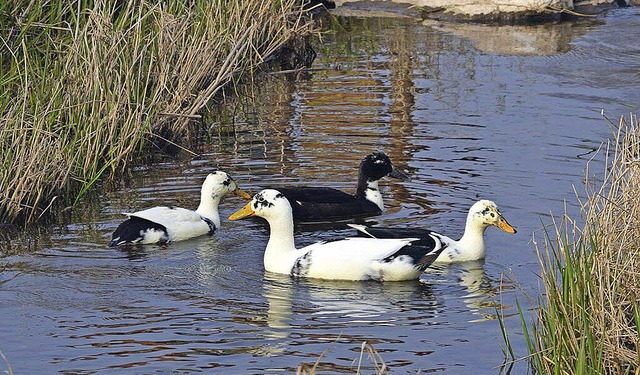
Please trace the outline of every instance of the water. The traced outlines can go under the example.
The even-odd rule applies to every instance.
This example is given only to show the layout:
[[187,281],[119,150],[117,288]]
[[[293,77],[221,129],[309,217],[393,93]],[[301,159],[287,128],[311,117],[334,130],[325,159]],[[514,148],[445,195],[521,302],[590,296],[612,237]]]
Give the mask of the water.
[[[370,342],[394,373],[499,373],[504,358],[497,312],[503,313],[518,355],[527,355],[514,302],[525,302],[520,288],[534,295],[538,292],[538,265],[531,237],[550,221],[550,212],[561,216],[566,202],[569,213],[578,213],[573,187],[580,193],[587,161],[604,159],[596,150],[612,133],[600,110],[616,124],[618,117],[636,109],[640,92],[640,41],[631,37],[640,31],[637,7],[612,11],[602,20],[511,30],[512,39],[500,35],[506,28],[417,23],[409,19],[341,17],[317,47],[319,54],[312,71],[295,78],[273,75],[252,90],[253,96],[230,104],[211,126],[211,137],[194,148],[199,156],[185,155],[133,171],[131,181],[114,190],[105,189],[88,196],[68,221],[11,243],[0,263],[0,348],[16,374],[173,374],[177,373],[268,374],[294,373],[299,364],[320,362],[321,373],[356,373],[363,341]],[[196,207],[200,182],[215,168],[230,172],[246,191],[254,192],[277,184],[330,186],[353,191],[360,159],[373,150],[384,150],[411,181],[384,180],[381,184],[387,210],[374,220],[383,224],[425,226],[455,237],[461,235],[468,207],[478,198],[494,199],[519,234],[511,235],[490,227],[486,234],[487,261],[428,270],[419,281],[398,283],[338,282],[295,280],[263,272],[262,255],[268,232],[260,221],[223,222],[223,230],[215,235],[159,247],[124,250],[107,248],[109,236],[122,219],[120,213],[160,204]],[[299,245],[354,233],[344,225],[298,226],[296,236]],[[223,219],[245,203],[234,196],[221,204]],[[515,364],[511,373],[525,373],[526,363]],[[373,368],[365,353],[361,366]],[[542,44],[535,34],[546,33]],[[525,40],[516,49],[513,40]]]

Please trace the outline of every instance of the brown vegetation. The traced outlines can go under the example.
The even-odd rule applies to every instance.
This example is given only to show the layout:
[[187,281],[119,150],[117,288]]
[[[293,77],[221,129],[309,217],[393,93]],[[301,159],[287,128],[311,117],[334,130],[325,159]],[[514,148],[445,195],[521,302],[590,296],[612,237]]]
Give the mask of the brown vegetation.
[[[555,234],[547,233],[542,246],[536,243],[542,271],[540,275],[545,291],[539,298],[535,321],[531,325],[522,318],[530,353],[529,359],[536,373],[555,374],[636,374],[640,373],[640,175],[640,125],[637,117],[632,115],[629,119],[622,118],[615,131],[615,138],[607,144],[604,168],[596,173],[590,168],[587,174],[587,198],[582,204],[584,219],[583,230],[566,216],[561,223],[555,223]],[[505,333],[507,345],[509,341]]]
[[0,4],[0,174],[0,222],[34,222],[58,203],[69,205],[106,172],[116,173],[142,150],[146,140],[169,134],[180,134],[213,97],[239,77],[249,73],[291,39],[310,32],[311,28],[296,0],[270,1],[234,0],[195,1],[186,3],[179,1],[152,2],[148,1],[114,2],[100,0],[93,2],[17,1]]

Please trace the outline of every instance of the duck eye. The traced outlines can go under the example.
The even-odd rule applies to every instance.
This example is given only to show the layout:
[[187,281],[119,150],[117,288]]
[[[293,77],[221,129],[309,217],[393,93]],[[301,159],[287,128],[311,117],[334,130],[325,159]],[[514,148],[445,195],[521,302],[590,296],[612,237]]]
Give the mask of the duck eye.
[[261,196],[256,196],[255,199],[256,197],[254,204],[253,203],[254,209],[258,209],[258,207],[263,205],[264,201],[264,198]]
[[495,213],[492,212],[490,215],[492,218],[495,218]]

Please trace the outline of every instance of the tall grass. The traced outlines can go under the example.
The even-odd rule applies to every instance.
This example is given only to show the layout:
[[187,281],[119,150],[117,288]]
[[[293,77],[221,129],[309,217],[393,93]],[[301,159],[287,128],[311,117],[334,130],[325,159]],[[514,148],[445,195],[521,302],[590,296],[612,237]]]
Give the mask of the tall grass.
[[543,244],[536,243],[541,267],[540,276],[545,292],[539,299],[534,322],[528,322],[521,313],[524,331],[530,354],[529,358],[535,373],[554,374],[640,374],[640,368],[640,232],[640,125],[636,116],[632,115],[629,119],[622,118],[615,132],[615,138],[606,146],[606,161],[603,169],[597,173],[587,172],[587,199],[581,202],[585,228],[580,229],[575,222],[566,217],[560,222],[554,222],[554,232],[545,234]]
[[287,42],[312,30],[296,0],[261,1],[246,0],[136,1],[78,0],[74,2],[14,0],[0,3],[0,180],[0,222],[36,221],[58,202],[68,205],[105,173],[117,173],[144,148],[145,141],[155,137],[182,134],[190,123],[199,118],[198,113],[222,89],[244,74],[248,74]]

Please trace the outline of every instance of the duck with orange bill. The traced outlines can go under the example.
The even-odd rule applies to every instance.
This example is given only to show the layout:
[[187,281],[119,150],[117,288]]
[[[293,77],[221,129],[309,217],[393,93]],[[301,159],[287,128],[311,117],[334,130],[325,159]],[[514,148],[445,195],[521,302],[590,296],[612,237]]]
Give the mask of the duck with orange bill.
[[413,237],[414,238],[427,238],[437,235],[447,247],[436,260],[437,263],[452,263],[483,259],[485,255],[484,232],[490,226],[495,226],[508,233],[515,234],[517,230],[507,222],[494,202],[487,200],[480,200],[471,207],[467,216],[465,230],[463,236],[457,241],[427,229],[417,228],[372,227],[356,224],[347,224],[367,236],[379,239],[387,239]]
[[266,219],[270,229],[269,239],[264,254],[264,266],[266,271],[296,277],[303,277],[332,280],[364,280],[397,281],[417,279],[446,247],[438,235],[416,238],[378,239],[358,237],[319,242],[300,249],[295,247],[293,213],[291,205],[283,194],[273,189],[265,189],[254,196],[248,204],[230,216],[229,221],[255,216]]
[[177,207],[159,206],[132,213],[124,213],[129,218],[121,223],[114,232],[109,246],[116,246],[126,244],[152,244],[156,243],[163,244],[187,239],[207,234],[213,234],[220,226],[220,219],[218,205],[225,196],[230,193],[248,199],[252,197],[239,188],[235,181],[226,172],[216,171],[207,176],[201,188],[201,198],[199,206],[195,211],[184,208]]

